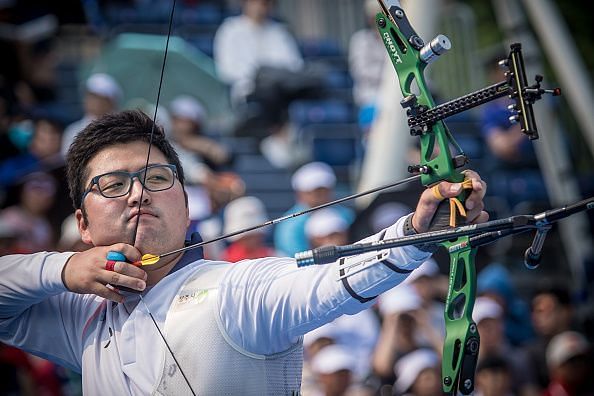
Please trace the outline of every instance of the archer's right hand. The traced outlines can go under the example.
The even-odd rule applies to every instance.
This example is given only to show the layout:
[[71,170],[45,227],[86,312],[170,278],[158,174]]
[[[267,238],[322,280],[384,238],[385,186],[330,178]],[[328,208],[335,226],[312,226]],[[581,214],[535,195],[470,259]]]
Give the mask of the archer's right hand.
[[143,292],[146,287],[147,274],[144,270],[129,263],[116,261],[112,271],[106,269],[107,255],[109,251],[121,252],[131,263],[141,259],[141,254],[135,247],[122,243],[109,246],[94,247],[86,251],[76,253],[70,257],[62,271],[62,279],[66,288],[72,292],[83,294],[93,294],[117,302],[122,302],[124,297],[108,285],[125,287]]

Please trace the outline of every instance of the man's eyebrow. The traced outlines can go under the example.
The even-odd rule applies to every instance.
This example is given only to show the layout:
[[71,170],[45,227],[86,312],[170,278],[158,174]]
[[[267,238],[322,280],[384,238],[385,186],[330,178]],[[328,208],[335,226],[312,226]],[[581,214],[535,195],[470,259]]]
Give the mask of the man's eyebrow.
[[[102,174],[117,172],[132,173],[144,170],[146,166],[144,165],[134,171],[130,171],[126,169],[121,168],[112,170],[104,173]],[[150,167],[158,165],[169,165],[168,163],[164,163],[158,162],[156,163],[150,163],[149,162],[148,167]]]

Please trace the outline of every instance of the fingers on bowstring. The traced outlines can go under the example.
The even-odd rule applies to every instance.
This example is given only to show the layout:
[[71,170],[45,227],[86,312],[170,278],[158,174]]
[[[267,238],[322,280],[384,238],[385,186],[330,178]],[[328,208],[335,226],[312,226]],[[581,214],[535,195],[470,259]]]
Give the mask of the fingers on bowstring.
[[[146,273],[142,270],[128,263],[122,262],[116,262],[112,270],[108,270],[106,269],[100,273],[98,281],[102,284],[105,285],[109,284],[115,287],[121,286],[140,291],[143,291],[146,287]],[[129,272],[137,272],[140,271],[139,273],[140,277],[131,276]]]
[[100,297],[119,303],[123,302],[124,299],[125,298],[114,289],[102,284],[98,284],[98,285],[93,291],[92,289],[92,294],[94,294]]

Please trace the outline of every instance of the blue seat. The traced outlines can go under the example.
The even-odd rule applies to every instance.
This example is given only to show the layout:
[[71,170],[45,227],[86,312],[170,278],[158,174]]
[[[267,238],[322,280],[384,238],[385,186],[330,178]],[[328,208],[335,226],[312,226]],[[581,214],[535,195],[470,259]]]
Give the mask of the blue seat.
[[299,44],[303,57],[307,59],[310,58],[337,57],[343,55],[343,52],[338,42],[334,40],[328,39],[309,39],[305,40],[302,40]]
[[289,109],[289,120],[298,127],[302,127],[309,124],[332,123],[350,123],[355,121],[354,109],[351,103],[345,101],[335,100],[313,100],[311,101],[295,101],[290,104]]
[[548,195],[541,172],[537,169],[515,169],[513,170],[501,170],[493,172],[489,178],[490,185],[489,190],[493,193],[506,199],[511,208],[522,202],[548,202]]
[[214,40],[212,35],[208,34],[201,34],[194,36],[185,38],[188,43],[189,43],[203,53],[209,56],[209,57],[213,57],[214,45]]
[[181,12],[177,13],[176,22],[192,25],[219,25],[223,19],[223,12],[220,6],[214,4],[210,4],[202,4],[192,7],[185,7]]
[[347,167],[362,157],[361,134],[358,125],[354,123],[348,124],[311,124],[306,126],[301,129],[301,136],[304,142],[311,146],[311,156],[314,161],[321,161],[326,163],[333,167]]
[[353,80],[348,70],[344,69],[333,68],[327,71],[324,76],[324,80],[327,87],[333,89],[351,89],[353,85]]

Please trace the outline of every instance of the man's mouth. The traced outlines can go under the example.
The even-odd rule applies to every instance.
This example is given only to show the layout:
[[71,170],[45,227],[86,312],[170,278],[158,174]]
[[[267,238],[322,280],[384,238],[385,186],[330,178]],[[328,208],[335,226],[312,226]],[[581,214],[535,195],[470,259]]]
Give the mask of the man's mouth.
[[134,220],[140,214],[141,218],[143,216],[158,217],[152,212],[147,210],[141,209],[140,212],[136,211],[133,211],[130,215],[128,219],[128,221]]

